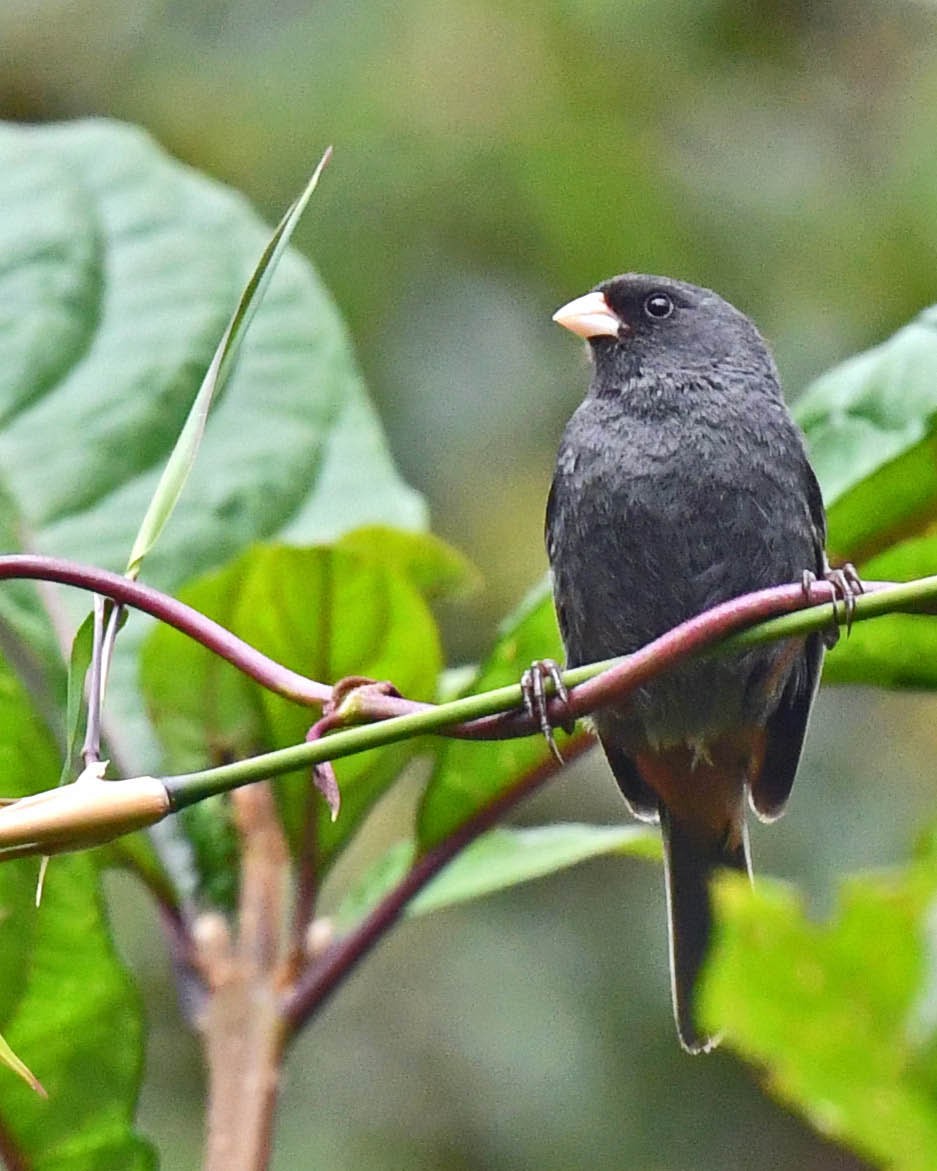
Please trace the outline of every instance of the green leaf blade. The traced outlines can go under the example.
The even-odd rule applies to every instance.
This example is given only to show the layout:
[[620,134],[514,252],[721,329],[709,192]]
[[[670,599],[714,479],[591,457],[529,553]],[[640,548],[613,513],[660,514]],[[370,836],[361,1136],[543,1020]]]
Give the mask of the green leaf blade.
[[828,508],[830,549],[836,558],[861,562],[892,544],[898,536],[908,536],[937,515],[937,465],[934,458],[937,427],[937,385],[932,374],[937,364],[937,306],[928,309],[882,344],[848,360],[816,379],[796,404],[795,413],[807,437],[813,462]]
[[258,309],[285,249],[331,155],[330,147],[320,161],[303,191],[281,220],[249,279],[220,341],[181,431],[168,460],[134,541],[126,569],[130,577],[138,576],[143,560],[155,543],[175,508],[195,461],[204,433],[212,400],[224,387],[237,359],[247,330]]
[[[105,1165],[145,1171],[156,1166],[153,1152],[133,1129],[132,1122],[142,1074],[143,1022],[138,998],[111,942],[94,860],[86,855],[56,858],[48,875],[41,909],[34,906],[35,868],[22,863],[0,866],[0,901],[5,911],[0,923],[0,1027],[10,1044],[41,1080],[51,1099],[46,1103],[5,1071],[0,1071],[0,1123],[32,1167],[77,1171]],[[0,763],[6,797],[56,785],[60,766],[56,746],[33,715],[28,698],[4,664],[0,663]]]
[[[937,619],[931,615],[889,614],[854,626],[848,637],[842,637],[826,659],[823,677],[825,682],[921,690],[937,690]],[[862,574],[870,580],[909,581],[932,574],[937,566],[937,536],[923,536],[901,542],[879,554],[861,567]]]
[[[399,571],[399,562],[393,549],[389,566],[380,559],[380,542],[354,542],[299,550],[284,546],[256,546],[226,569],[207,576],[183,591],[183,598],[231,628],[257,648],[293,669],[329,684],[351,674],[392,681],[408,696],[432,700],[441,663],[441,650],[436,626],[420,588]],[[215,760],[239,759],[258,752],[300,743],[320,713],[270,694],[198,645],[167,629],[156,630],[143,650],[142,679],[172,769],[187,772]],[[345,845],[372,805],[422,745],[411,741],[341,760],[335,764],[342,798],[341,815],[333,824],[323,802],[317,798],[317,861],[324,871]],[[304,772],[276,780],[278,803],[291,843],[298,849],[307,806],[309,778]],[[207,866],[212,870],[230,864],[229,856]],[[428,539],[429,557],[437,543]]]
[[[603,856],[620,855],[654,859],[660,859],[660,842],[657,833],[636,825],[610,826],[564,823],[526,828],[499,827],[486,833],[458,854],[410,903],[407,913],[412,916],[428,913],[493,894]],[[337,914],[338,926],[347,929],[360,919],[404,877],[415,856],[414,843],[404,842],[395,844],[347,895]]]
[[[120,570],[238,297],[271,235],[238,195],[176,163],[140,131],[101,119],[56,126],[0,126],[0,184],[7,198],[0,227],[3,303],[17,308],[4,325],[0,369],[0,524],[9,550],[46,553]],[[337,310],[308,262],[287,247],[241,350],[236,371],[217,393],[182,501],[146,562],[148,582],[167,590],[234,557],[253,541],[284,536],[297,544],[332,539],[365,523],[420,529],[427,523],[424,503],[396,472]],[[157,754],[136,681],[136,653],[147,624],[134,617],[118,641],[109,700],[110,713],[121,726],[125,767],[142,773],[156,767]],[[3,590],[0,615],[13,630],[55,648],[52,628],[30,588]],[[63,614],[77,627],[87,611],[87,598],[63,590],[59,595]]]
[[760,880],[754,890],[729,876],[719,884],[720,932],[703,985],[703,1018],[712,1028],[724,1030],[725,1043],[747,1059],[769,1068],[771,1091],[810,1120],[820,1130],[880,1165],[907,1171],[922,1171],[932,1165],[937,1143],[937,1083],[933,1068],[933,1027],[926,1036],[915,1023],[926,965],[927,918],[937,887],[933,858],[892,875],[855,878],[845,886],[835,918],[828,924],[810,923],[796,894],[778,884]]

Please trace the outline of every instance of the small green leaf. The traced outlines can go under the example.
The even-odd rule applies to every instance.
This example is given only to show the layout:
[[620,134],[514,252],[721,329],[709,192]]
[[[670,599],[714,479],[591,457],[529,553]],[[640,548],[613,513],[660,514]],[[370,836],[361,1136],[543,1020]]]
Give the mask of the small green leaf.
[[[618,854],[647,858],[660,858],[659,836],[651,830],[633,825],[603,826],[580,824],[558,824],[531,828],[497,828],[482,836],[457,855],[408,906],[408,915],[422,914],[485,896],[559,871],[600,856]],[[414,858],[414,843],[402,842],[392,847],[365,875],[359,885],[346,896],[337,915],[338,926],[346,928],[361,918],[404,877]]]
[[879,346],[850,359],[818,378],[797,403],[795,414],[804,429],[827,506],[829,521],[829,546],[835,558],[862,562],[901,538],[919,531],[937,516],[937,362],[937,309],[934,305]]
[[[419,588],[399,572],[399,561],[392,553],[390,566],[381,563],[374,548],[366,555],[342,547],[297,549],[280,546],[255,546],[231,565],[188,586],[180,596],[283,664],[328,684],[352,674],[393,681],[406,696],[432,700],[442,655],[435,624]],[[193,641],[162,627],[146,642],[142,661],[142,682],[172,769],[182,772],[300,742],[320,713],[270,694]],[[341,760],[336,766],[342,801],[341,814],[333,825],[323,801],[317,799],[318,862],[327,868],[374,802],[421,745],[408,742]],[[291,841],[297,845],[305,816],[310,780],[306,774],[292,774],[275,781],[280,807]]]
[[933,1012],[922,1012],[922,979],[928,974],[932,912],[937,881],[933,855],[898,873],[853,879],[844,887],[836,915],[828,925],[809,922],[799,897],[789,888],[760,879],[755,888],[729,874],[719,881],[718,900],[720,927],[716,948],[704,978],[702,1016],[710,1027],[723,1030],[726,1044],[748,1059],[770,1070],[769,1087],[781,1100],[796,1109],[822,1133],[852,1147],[865,1158],[896,1171],[926,1171],[933,1166],[937,1144],[937,1064]]
[[[490,742],[449,740],[441,747],[419,811],[417,835],[421,850],[430,848],[532,770],[549,762],[549,750],[541,736],[531,736]],[[504,625],[493,652],[471,684],[474,693],[518,682],[533,659],[554,657],[562,662],[563,655],[548,583],[542,583]],[[565,735],[558,731],[557,737],[561,750]]]

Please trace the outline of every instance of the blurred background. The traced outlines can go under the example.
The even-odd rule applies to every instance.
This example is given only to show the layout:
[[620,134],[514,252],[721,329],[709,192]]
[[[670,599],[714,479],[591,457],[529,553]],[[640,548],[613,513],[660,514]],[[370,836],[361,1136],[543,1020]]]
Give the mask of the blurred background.
[[[0,117],[32,121],[106,114],[143,125],[175,156],[244,191],[273,223],[331,141],[336,157],[297,236],[344,310],[399,465],[430,502],[435,530],[473,557],[486,581],[476,598],[441,615],[452,662],[482,655],[498,620],[545,571],[541,520],[557,439],[588,378],[582,350],[549,321],[554,308],[604,277],[629,269],[668,273],[714,287],[754,317],[773,344],[790,398],[829,364],[884,337],[937,295],[937,4],[899,0],[755,3],[745,0],[401,0],[4,0],[0,10]],[[660,870],[649,864],[608,862],[401,928],[340,992],[290,1057],[273,1167],[351,1170],[642,1168],[651,1171],[859,1168],[770,1101],[758,1073],[723,1053],[695,1062],[678,1053],[670,1019]],[[903,859],[933,808],[934,703],[921,697],[830,690],[822,695],[791,811],[781,825],[755,835],[758,868],[799,882],[819,917],[833,906],[841,874]],[[199,1053],[178,1019],[167,966],[147,904],[112,885],[119,934],[146,990],[152,1037],[141,1122],[161,1147],[166,1171],[197,1166],[201,1119]],[[602,761],[592,757],[522,811],[522,819],[619,820],[625,813]],[[380,812],[386,826],[400,816],[400,794]]]

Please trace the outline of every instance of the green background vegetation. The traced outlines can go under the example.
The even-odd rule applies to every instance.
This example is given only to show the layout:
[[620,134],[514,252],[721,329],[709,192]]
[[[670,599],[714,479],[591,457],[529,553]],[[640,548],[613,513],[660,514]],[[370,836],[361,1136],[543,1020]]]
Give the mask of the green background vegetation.
[[[578,349],[548,321],[554,307],[615,271],[644,268],[712,285],[753,315],[773,344],[791,397],[835,361],[884,338],[937,296],[937,12],[932,4],[663,3],[435,3],[71,2],[8,0],[0,11],[0,115],[29,121],[102,113],[140,123],[176,156],[243,190],[271,223],[297,192],[324,145],[333,141],[337,155],[297,236],[339,304],[404,476],[427,496],[435,530],[473,557],[486,582],[470,602],[446,604],[444,629],[449,661],[482,655],[498,620],[543,573],[542,511],[557,435],[587,377]],[[332,1002],[289,1059],[275,1168],[645,1168],[834,1168],[858,1166],[761,1093],[758,1073],[726,1052],[693,1063],[677,1052],[669,1016],[660,872],[646,861],[605,861],[407,925],[392,936]],[[903,861],[933,816],[934,702],[839,688],[822,695],[790,815],[754,842],[758,870],[798,881],[818,922],[835,905],[842,875]],[[167,964],[148,907],[117,879],[111,882],[118,930],[147,998],[151,1039],[141,1124],[160,1144],[166,1169],[193,1166],[201,1127],[198,1052],[178,1019]],[[621,821],[625,813],[602,761],[591,757],[521,812],[523,820]],[[380,809],[357,864],[395,837],[407,800],[406,788]],[[869,956],[886,947],[887,910],[866,924]],[[796,935],[783,894],[773,894],[768,922]],[[889,1068],[884,1045],[841,1057]],[[864,977],[847,966],[838,977],[853,989]]]

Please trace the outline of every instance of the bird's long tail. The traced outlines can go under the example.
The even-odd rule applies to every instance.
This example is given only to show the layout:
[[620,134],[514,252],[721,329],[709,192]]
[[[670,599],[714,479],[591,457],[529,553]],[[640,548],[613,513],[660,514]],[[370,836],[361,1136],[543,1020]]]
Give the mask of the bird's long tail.
[[718,1044],[718,1038],[701,1032],[695,1022],[698,980],[707,956],[713,925],[713,915],[710,882],[714,873],[721,868],[730,868],[751,875],[748,839],[743,817],[735,842],[721,842],[695,833],[683,824],[662,803],[660,813],[660,821],[665,853],[665,868],[669,921],[669,933],[673,1008],[678,1033],[682,1046],[690,1053],[706,1052]]

